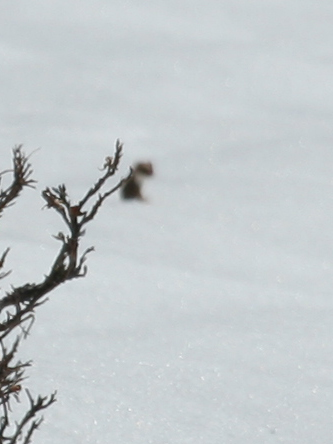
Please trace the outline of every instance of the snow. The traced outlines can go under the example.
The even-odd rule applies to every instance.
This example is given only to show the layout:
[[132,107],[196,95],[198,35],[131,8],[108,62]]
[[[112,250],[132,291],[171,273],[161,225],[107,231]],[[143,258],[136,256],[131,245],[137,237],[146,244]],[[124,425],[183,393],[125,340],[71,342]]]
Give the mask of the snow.
[[120,177],[135,160],[152,160],[157,174],[144,186],[148,203],[124,203],[115,195],[104,207],[88,231],[82,247],[94,245],[97,250],[89,256],[89,276],[58,288],[40,309],[31,336],[22,346],[21,358],[34,359],[27,385],[34,394],[58,391],[58,402],[45,412],[45,421],[34,437],[34,443],[232,444],[303,443],[331,443],[333,395],[332,294],[333,283],[332,236],[332,68],[332,3],[326,0],[316,3],[309,0],[234,0],[150,1],[62,0],[46,2],[20,0],[0,7],[1,98],[0,105],[3,170],[9,167],[11,146],[23,142],[27,153],[41,147],[31,158],[38,182],[36,191],[28,190],[2,220],[3,236],[0,247],[12,246],[7,265],[14,270],[7,285],[40,280],[57,252],[57,242],[50,236],[62,229],[61,222],[48,210],[40,211],[43,204],[39,194],[44,187],[66,183],[77,200],[97,177],[105,156],[112,154],[114,140],[118,137],[126,143]]

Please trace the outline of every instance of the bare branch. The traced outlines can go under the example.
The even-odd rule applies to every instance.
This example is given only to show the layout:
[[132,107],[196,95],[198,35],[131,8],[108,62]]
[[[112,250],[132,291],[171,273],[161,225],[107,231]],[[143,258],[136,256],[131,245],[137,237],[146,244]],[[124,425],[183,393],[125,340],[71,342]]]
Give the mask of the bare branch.
[[[0,258],[0,269],[2,269],[4,265],[8,252],[9,254],[10,249],[8,247],[4,252]],[[11,272],[12,271],[8,271],[6,272],[0,272],[0,279],[2,279],[9,275]]]
[[22,150],[22,144],[13,149],[13,171],[12,169],[13,178],[11,184],[5,189],[0,189],[0,215],[6,207],[8,207],[13,204],[16,198],[17,198],[24,187],[33,187],[33,184],[37,181],[31,179],[32,171],[31,165],[28,158]]
[[[44,397],[38,396],[36,400],[33,399],[29,391],[26,388],[26,393],[28,397],[30,405],[29,409],[21,420],[16,425],[16,429],[12,436],[10,440],[8,440],[9,444],[15,444],[20,436],[21,436],[24,428],[39,412],[47,408],[56,401],[56,391],[49,397]],[[29,443],[32,433],[36,430],[43,420],[42,416],[41,418],[33,421],[25,438],[23,442]]]
[[105,171],[104,175],[95,183],[95,185],[90,188],[87,193],[79,203],[80,210],[85,205],[92,196],[99,192],[99,191],[103,186],[109,177],[113,176],[116,172],[118,168],[122,155],[123,145],[118,138],[116,141],[114,157],[106,157],[105,162],[101,170],[101,171]]
[[80,225],[81,227],[91,221],[95,216],[105,200],[107,198],[112,194],[122,187],[122,186],[130,177],[132,173],[131,169],[128,175],[128,176],[119,181],[118,184],[108,191],[104,193],[99,195],[97,200],[90,211],[83,218]]
[[[87,255],[93,250],[93,246],[80,253],[80,242],[85,233],[84,226],[94,219],[106,199],[118,190],[131,175],[121,180],[110,188],[105,190],[108,179],[116,174],[122,154],[123,144],[117,139],[114,157],[106,157],[101,176],[90,188],[77,204],[72,204],[65,185],[45,189],[42,193],[47,208],[52,209],[59,214],[65,225],[65,232],[60,232],[54,237],[61,244],[49,271],[39,283],[27,283],[21,286],[13,286],[0,300],[0,378],[0,407],[2,414],[0,421],[0,443],[16,444],[20,443],[29,444],[33,434],[44,419],[38,414],[55,402],[55,393],[48,397],[38,396],[35,400],[26,388],[28,406],[26,412],[22,418],[14,425],[10,419],[12,402],[20,401],[22,390],[22,385],[25,379],[24,372],[31,363],[16,361],[16,354],[22,339],[26,338],[30,331],[35,319],[35,310],[47,300],[45,296],[60,285],[70,280],[85,276],[87,271],[86,263]],[[31,179],[32,169],[29,160],[22,151],[22,146],[17,146],[13,152],[13,181],[6,189],[0,190],[0,213],[14,202],[24,187],[33,185],[35,181]],[[9,249],[6,249],[0,257],[0,270],[3,269]],[[14,331],[20,330],[20,334],[16,338],[10,347],[4,345],[9,341]],[[8,275],[8,272],[0,272],[0,279]],[[0,185],[3,177],[6,170],[0,174]],[[90,208],[84,208],[90,203]]]

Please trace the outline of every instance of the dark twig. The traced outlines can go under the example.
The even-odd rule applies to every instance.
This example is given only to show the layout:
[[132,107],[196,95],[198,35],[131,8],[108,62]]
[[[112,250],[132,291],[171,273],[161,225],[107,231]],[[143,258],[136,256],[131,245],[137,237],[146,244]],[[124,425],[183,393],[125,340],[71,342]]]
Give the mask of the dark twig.
[[17,198],[24,187],[33,187],[35,180],[31,179],[32,171],[31,165],[28,158],[22,150],[22,144],[13,149],[13,170],[11,171],[13,174],[13,178],[11,184],[6,188],[0,190],[0,215],[6,207],[10,206],[15,200]]

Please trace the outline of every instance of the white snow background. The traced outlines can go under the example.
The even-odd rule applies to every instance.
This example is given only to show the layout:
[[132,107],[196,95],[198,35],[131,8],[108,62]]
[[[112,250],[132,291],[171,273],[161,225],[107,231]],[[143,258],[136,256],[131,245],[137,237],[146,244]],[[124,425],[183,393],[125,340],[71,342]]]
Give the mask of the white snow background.
[[119,179],[133,161],[152,160],[157,174],[144,187],[148,203],[123,203],[117,194],[106,203],[88,230],[82,248],[94,245],[97,250],[88,257],[88,277],[61,286],[39,310],[30,338],[21,347],[20,358],[34,360],[27,385],[34,394],[48,394],[57,389],[58,402],[45,412],[45,420],[32,441],[36,444],[60,443],[141,444],[264,444],[268,443],[331,444],[333,437],[333,58],[333,5],[331,0],[190,0],[56,0],[17,0],[0,4],[0,100],[1,170],[9,168],[12,146],[22,143],[28,153],[40,148],[31,158],[38,183],[35,191],[29,189],[2,218],[1,251],[11,245],[6,267],[14,269],[1,288],[41,280],[48,270],[59,246],[52,236],[64,228],[56,214],[42,209],[41,189],[65,182],[75,202],[97,178],[105,156],[111,155],[116,137],[126,144]]

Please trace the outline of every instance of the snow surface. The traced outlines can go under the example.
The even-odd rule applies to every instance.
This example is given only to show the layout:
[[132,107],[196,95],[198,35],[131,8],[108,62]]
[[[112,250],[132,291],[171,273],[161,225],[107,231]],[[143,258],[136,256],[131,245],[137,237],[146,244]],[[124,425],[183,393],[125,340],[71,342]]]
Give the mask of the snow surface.
[[332,97],[333,91],[332,2],[303,0],[149,0],[88,0],[14,1],[0,5],[0,79],[1,151],[4,169],[9,167],[11,146],[23,142],[28,153],[41,147],[31,158],[38,181],[37,191],[28,191],[1,221],[3,233],[0,248],[12,247],[7,266],[14,269],[7,285],[39,280],[47,270],[59,246],[51,236],[63,228],[52,212],[42,210],[41,189],[65,182],[76,200],[97,177],[105,156],[112,154],[114,140],[119,137],[126,143],[121,176],[133,161],[149,159],[155,164],[156,175],[144,188],[150,203],[123,203],[117,195],[106,204],[89,230],[83,246],[95,245],[97,251],[90,256],[88,277],[60,287],[39,311],[31,337],[23,345],[20,357],[34,360],[28,385],[35,394],[58,390],[58,403],[45,412],[45,420],[33,443],[192,444],[331,443],[333,414],[333,234]]

